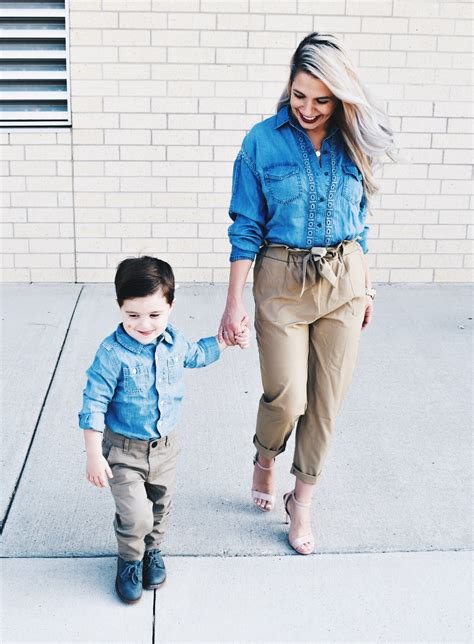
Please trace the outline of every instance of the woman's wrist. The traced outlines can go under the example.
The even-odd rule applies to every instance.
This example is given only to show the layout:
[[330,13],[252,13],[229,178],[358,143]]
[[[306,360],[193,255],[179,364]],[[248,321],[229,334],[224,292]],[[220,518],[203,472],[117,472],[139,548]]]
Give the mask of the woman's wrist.
[[227,294],[227,300],[226,302],[227,306],[237,305],[242,303],[243,299],[243,292],[238,290],[229,290]]

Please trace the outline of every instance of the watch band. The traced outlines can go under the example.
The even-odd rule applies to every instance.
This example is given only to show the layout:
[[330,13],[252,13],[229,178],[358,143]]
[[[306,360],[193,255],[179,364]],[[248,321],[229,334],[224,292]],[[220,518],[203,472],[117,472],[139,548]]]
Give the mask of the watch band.
[[365,295],[371,297],[372,300],[374,300],[376,295],[376,289],[374,288],[368,288],[366,287],[365,291]]

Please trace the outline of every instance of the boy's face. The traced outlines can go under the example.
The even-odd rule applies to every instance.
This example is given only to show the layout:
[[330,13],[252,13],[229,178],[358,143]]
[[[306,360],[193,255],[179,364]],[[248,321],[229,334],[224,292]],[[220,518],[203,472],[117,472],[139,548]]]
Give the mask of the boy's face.
[[134,339],[143,344],[149,344],[159,337],[166,327],[174,303],[170,305],[159,289],[155,294],[143,297],[124,300],[121,310],[123,326],[126,332]]

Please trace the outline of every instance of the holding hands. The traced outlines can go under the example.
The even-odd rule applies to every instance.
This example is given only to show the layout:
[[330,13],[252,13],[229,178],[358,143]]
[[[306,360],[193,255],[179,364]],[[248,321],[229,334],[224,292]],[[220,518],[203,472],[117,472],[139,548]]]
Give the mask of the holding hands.
[[219,343],[224,343],[228,346],[233,346],[237,344],[242,348],[246,348],[249,346],[250,330],[250,319],[247,313],[241,298],[228,296],[227,303],[219,326],[218,339]]
[[250,343],[250,329],[247,327],[243,327],[243,329],[237,334],[234,335],[236,343],[241,349],[245,349],[249,347]]

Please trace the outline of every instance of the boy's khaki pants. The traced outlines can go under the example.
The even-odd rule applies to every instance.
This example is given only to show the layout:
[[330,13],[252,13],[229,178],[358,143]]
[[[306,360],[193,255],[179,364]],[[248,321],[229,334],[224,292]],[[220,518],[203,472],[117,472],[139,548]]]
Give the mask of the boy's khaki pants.
[[273,458],[285,450],[286,443],[296,422],[296,441],[292,473],[304,483],[315,484],[320,473],[334,426],[335,418],[351,380],[356,361],[361,328],[365,310],[365,273],[362,249],[356,241],[342,243],[334,249],[315,248],[308,252],[291,249],[281,246],[267,246],[258,257],[254,269],[255,326],[259,351],[263,393],[259,406],[254,443],[259,454],[267,458]]
[[126,561],[142,560],[145,550],[160,549],[165,530],[169,519],[171,500],[174,487],[177,458],[179,453],[179,447],[176,433],[151,441],[131,439],[113,432],[106,428],[103,435],[102,451],[112,470],[113,476],[109,481],[116,508],[114,524],[119,556]]

